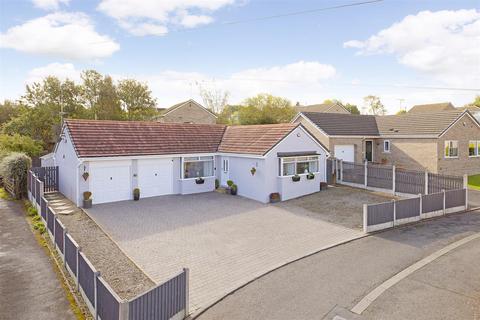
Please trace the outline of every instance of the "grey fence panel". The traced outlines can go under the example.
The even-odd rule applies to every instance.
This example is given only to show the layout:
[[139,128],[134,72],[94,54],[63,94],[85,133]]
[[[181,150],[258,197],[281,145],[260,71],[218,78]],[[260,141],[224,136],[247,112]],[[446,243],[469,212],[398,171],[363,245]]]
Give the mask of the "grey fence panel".
[[54,228],[55,216],[51,209],[48,206],[47,209],[47,227],[50,231],[53,236],[54,233]]
[[118,320],[119,316],[120,302],[116,298],[109,290],[107,287],[107,285],[100,276],[97,280],[97,312],[102,320]]
[[47,219],[47,202],[45,198],[41,196],[40,213],[42,217],[46,222]]
[[393,168],[384,166],[372,165],[368,165],[367,178],[367,186],[379,188],[390,189],[390,191],[393,187]]
[[463,206],[465,205],[466,195],[466,189],[461,189],[459,190],[454,190],[446,191],[445,194],[445,208],[450,208],[454,207]]
[[367,210],[367,225],[370,226],[390,222],[392,222],[394,217],[394,205],[393,201],[389,202],[372,205],[368,205]]
[[69,234],[66,234],[65,239],[65,253],[64,251],[65,260],[69,267],[71,271],[75,274],[77,273],[77,247],[73,241]]
[[95,278],[96,276],[94,272],[86,261],[82,254],[78,254],[78,278],[79,284],[82,288],[85,294],[92,305],[95,305]]
[[440,192],[443,190],[457,190],[463,188],[463,177],[446,175],[430,173],[428,173],[428,189],[429,189],[428,193],[435,193]]
[[37,175],[38,179],[44,183],[44,192],[49,192],[58,191],[59,179],[59,170],[58,166],[53,166],[49,167],[37,167],[30,169]]
[[326,162],[327,166],[326,168],[327,182],[329,185],[333,184],[333,160],[331,159],[327,159]]
[[414,198],[395,201],[395,211],[396,219],[402,219],[406,218],[419,217],[420,215],[420,198],[418,197],[419,198]]
[[443,192],[439,192],[441,193],[434,193],[422,196],[422,213],[427,213],[436,211],[443,210]]
[[129,320],[167,320],[182,310],[186,309],[185,302],[186,304],[186,273],[185,271],[141,296],[136,298],[129,303]]
[[36,179],[38,180],[35,180],[35,199],[38,205],[40,205],[40,194],[41,196],[40,188],[41,184],[40,180]]
[[31,184],[31,190],[32,198],[34,201],[36,194],[36,189],[35,191],[36,182],[35,184],[36,179],[34,175],[33,174],[32,172],[31,181],[32,179]]
[[364,176],[365,170],[364,166],[365,165],[348,162],[343,161],[343,172],[342,180],[346,182],[361,184],[365,184]]
[[397,192],[411,194],[425,194],[425,172],[408,171],[400,169],[396,169],[395,186],[395,191]]
[[55,242],[57,245],[62,254],[63,254],[64,236],[64,228],[63,226],[58,219],[55,219],[54,227],[55,229]]

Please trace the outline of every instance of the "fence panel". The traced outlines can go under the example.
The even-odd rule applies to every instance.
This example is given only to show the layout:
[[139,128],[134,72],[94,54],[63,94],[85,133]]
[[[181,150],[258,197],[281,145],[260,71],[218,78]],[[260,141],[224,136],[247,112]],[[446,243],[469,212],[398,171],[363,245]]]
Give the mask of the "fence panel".
[[78,278],[79,284],[83,290],[87,298],[90,302],[93,307],[95,304],[95,278],[96,276],[94,271],[90,266],[86,259],[81,252],[78,256]]
[[395,185],[395,191],[397,192],[411,194],[425,194],[425,172],[409,171],[398,169],[396,170]]
[[444,175],[440,174],[428,173],[428,193],[435,193],[440,192],[443,190],[455,190],[463,188],[463,177]]
[[365,183],[364,178],[365,169],[363,164],[357,164],[343,161],[343,172],[342,181],[348,182],[352,183],[363,184]]
[[326,168],[327,178],[327,182],[329,185],[333,184],[333,160],[331,159],[327,159],[326,162],[327,166]]
[[445,194],[445,207],[446,209],[455,207],[464,206],[465,206],[466,194],[466,189],[461,189],[459,190],[454,190],[446,191]]
[[367,170],[368,168],[367,175],[367,186],[386,189],[393,189],[393,168],[391,167],[369,164]]
[[120,302],[118,299],[108,288],[109,288],[108,284],[104,281],[102,277],[97,277],[97,313],[102,320],[119,320]]
[[63,248],[64,242],[64,227],[62,223],[57,219],[54,219],[55,223],[54,222],[55,234],[55,242],[58,247],[58,248],[63,255],[64,251]]
[[45,220],[43,221],[47,221],[47,207],[48,207],[46,199],[43,197],[41,197],[41,202],[40,206],[41,210],[40,209],[41,217]]
[[50,231],[53,236],[54,234],[54,228],[55,216],[51,209],[48,206],[47,208],[47,226],[49,231]]
[[187,272],[185,271],[157,287],[139,297],[136,298],[129,303],[129,320],[137,320],[152,319],[165,320],[169,319],[186,308],[186,300]]
[[443,210],[443,192],[439,192],[441,193],[434,193],[422,196],[422,213],[428,213],[436,211]]
[[390,222],[392,222],[394,217],[394,205],[393,200],[392,202],[380,203],[381,204],[368,205],[367,210],[367,225],[370,226]]
[[419,198],[414,198],[395,201],[395,213],[396,219],[402,219],[406,218],[419,217],[420,215],[420,198],[418,197]]
[[77,246],[69,234],[66,234],[65,239],[65,253],[64,251],[65,260],[73,274],[77,274]]

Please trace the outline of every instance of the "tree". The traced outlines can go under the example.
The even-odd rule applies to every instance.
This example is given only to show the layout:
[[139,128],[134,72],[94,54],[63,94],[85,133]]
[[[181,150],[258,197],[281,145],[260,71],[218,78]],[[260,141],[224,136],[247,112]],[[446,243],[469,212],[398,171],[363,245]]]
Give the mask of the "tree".
[[470,106],[475,106],[480,108],[480,95],[476,95],[474,101],[464,106],[467,106],[465,107]]
[[9,121],[20,113],[22,107],[20,104],[13,102],[9,100],[6,100],[2,103],[0,103],[0,127],[5,123]]
[[122,108],[127,112],[127,120],[149,120],[157,114],[156,105],[156,100],[152,97],[151,92],[146,84],[143,84],[133,79],[126,79],[118,82],[117,89]]
[[368,113],[374,115],[385,115],[386,113],[386,109],[385,107],[377,96],[370,95],[364,98],[364,103]]
[[347,109],[351,114],[355,114],[359,115],[360,113],[360,112],[357,106],[353,104],[347,103],[348,104],[344,105],[345,109]]
[[403,109],[399,110],[396,114],[396,115],[400,115],[407,114],[407,111]]
[[0,175],[3,179],[14,180],[15,184],[14,185],[15,192],[17,199],[20,199],[22,195],[26,194],[27,188],[27,175],[28,171],[31,166],[31,160],[28,156],[23,153],[12,153],[4,157],[0,162]]
[[219,115],[218,113],[217,123],[221,124],[232,125],[239,124],[239,110],[243,107],[240,105],[226,105],[223,109]]
[[224,91],[220,89],[214,88],[207,88],[199,84],[199,92],[202,99],[206,108],[217,114],[221,113],[225,106],[227,105],[229,96],[230,95],[228,91]]
[[40,156],[43,151],[42,143],[40,141],[34,140],[28,136],[23,136],[18,134],[8,135],[4,134],[0,134],[0,150],[3,154],[13,152],[21,152],[26,154],[30,157],[36,157]]
[[241,124],[262,124],[285,123],[290,121],[295,116],[296,112],[289,100],[268,94],[260,94],[254,97],[248,98],[243,102],[242,107],[238,110],[239,122]]

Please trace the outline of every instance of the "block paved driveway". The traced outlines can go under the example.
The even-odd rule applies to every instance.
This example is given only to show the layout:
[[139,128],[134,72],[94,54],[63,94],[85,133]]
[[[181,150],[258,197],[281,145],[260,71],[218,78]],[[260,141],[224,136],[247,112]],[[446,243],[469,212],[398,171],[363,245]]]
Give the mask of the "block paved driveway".
[[286,263],[332,245],[362,236],[361,232],[326,222],[309,216],[306,210],[302,214],[302,209],[290,210],[281,206],[263,204],[237,196],[232,196],[213,192],[194,195],[175,195],[141,199],[140,201],[125,201],[94,206],[88,213],[151,278],[158,283],[165,281],[186,267],[190,268],[190,312],[197,313],[228,293],[251,280],[269,271]]

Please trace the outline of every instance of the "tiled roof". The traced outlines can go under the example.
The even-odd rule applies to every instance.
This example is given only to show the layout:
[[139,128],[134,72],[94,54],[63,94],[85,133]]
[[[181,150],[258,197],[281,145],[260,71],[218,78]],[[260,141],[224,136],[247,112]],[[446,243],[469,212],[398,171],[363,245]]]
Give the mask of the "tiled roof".
[[264,155],[282,139],[298,126],[298,124],[285,123],[283,124],[259,125],[233,126],[228,126],[218,150],[219,152],[234,153],[240,153]]
[[[303,106],[295,106],[296,111],[299,112],[328,112],[329,110],[330,109],[335,106],[335,103],[325,103],[323,104],[318,104]],[[345,112],[345,113],[349,113],[346,109]]]
[[217,118],[217,115],[216,115],[210,110],[204,107],[204,106],[192,99],[190,99],[176,104],[168,108],[161,110],[161,117],[166,115],[168,113],[176,109],[184,106],[188,104],[192,104],[192,103],[203,109],[209,113],[216,118]]
[[117,156],[142,155],[182,154],[191,153],[207,153],[216,152],[226,127],[222,125],[194,124],[166,123],[131,121],[72,120],[64,121],[71,135],[78,157],[94,157]]
[[375,116],[367,115],[342,114],[338,113],[304,112],[303,115],[304,115],[319,128],[329,135],[354,136],[374,136],[379,135],[377,125],[375,120]]
[[411,113],[429,113],[441,111],[455,110],[455,107],[449,102],[446,102],[442,103],[426,104],[420,105],[416,105],[411,108],[408,112]]

